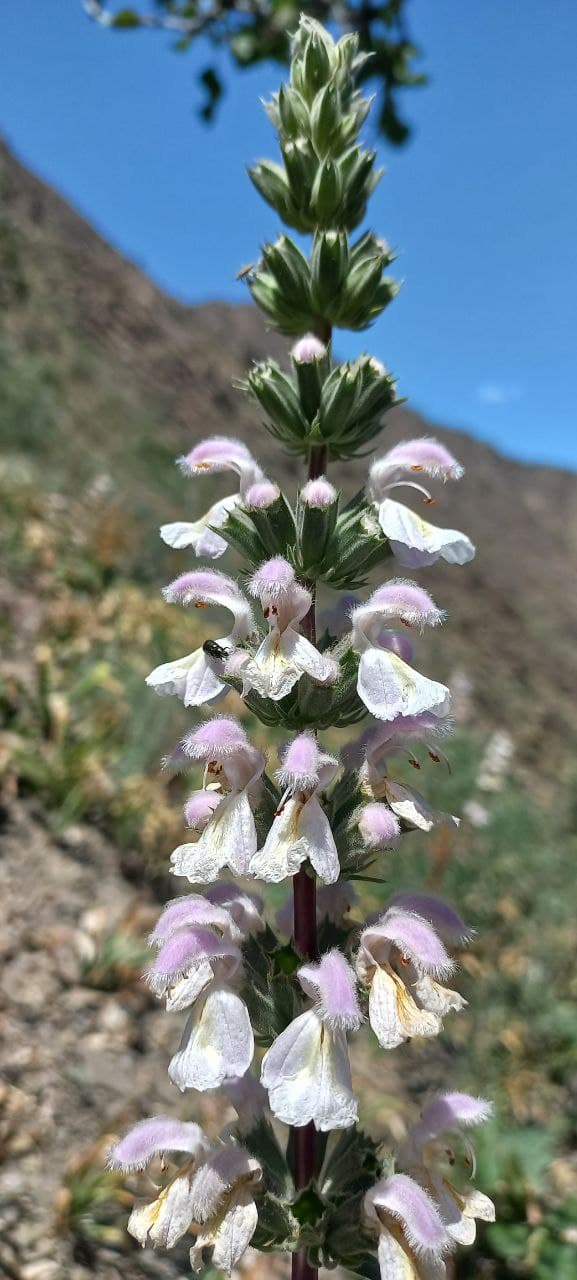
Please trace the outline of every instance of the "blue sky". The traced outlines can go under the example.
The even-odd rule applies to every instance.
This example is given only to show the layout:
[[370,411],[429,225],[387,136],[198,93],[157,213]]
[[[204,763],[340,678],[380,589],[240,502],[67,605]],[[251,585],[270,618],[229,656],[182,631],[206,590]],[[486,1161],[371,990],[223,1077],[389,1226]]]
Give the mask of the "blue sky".
[[[338,350],[349,355],[367,346],[398,375],[402,393],[430,418],[469,430],[515,456],[577,468],[575,385],[577,378],[577,165],[575,142],[577,111],[577,3],[568,0],[490,0],[466,5],[460,0],[412,0],[411,25],[432,80],[429,88],[406,93],[404,106],[416,129],[412,144],[398,153],[383,149],[388,172],[371,205],[371,224],[401,251],[396,268],[406,284],[392,308],[362,340],[342,334]],[[257,100],[278,85],[279,69],[273,65],[228,77],[228,92],[215,126],[206,130],[197,120],[195,74],[208,57],[206,48],[175,56],[165,35],[107,33],[85,19],[79,0],[20,0],[3,14],[0,53],[0,128],[22,159],[65,194],[113,242],[171,292],[188,302],[217,298],[245,300],[235,271],[256,255],[259,242],[278,233],[277,220],[258,198],[244,172],[244,162],[273,152],[273,136]]]

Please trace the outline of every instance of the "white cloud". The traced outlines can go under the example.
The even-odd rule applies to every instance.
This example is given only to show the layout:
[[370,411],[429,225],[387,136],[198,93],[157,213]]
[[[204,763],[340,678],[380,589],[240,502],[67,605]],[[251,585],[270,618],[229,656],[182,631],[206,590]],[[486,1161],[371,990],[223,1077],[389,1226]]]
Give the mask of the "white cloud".
[[515,383],[500,383],[489,381],[479,385],[476,391],[476,398],[481,404],[494,407],[498,407],[517,402],[523,398],[525,392],[523,387]]

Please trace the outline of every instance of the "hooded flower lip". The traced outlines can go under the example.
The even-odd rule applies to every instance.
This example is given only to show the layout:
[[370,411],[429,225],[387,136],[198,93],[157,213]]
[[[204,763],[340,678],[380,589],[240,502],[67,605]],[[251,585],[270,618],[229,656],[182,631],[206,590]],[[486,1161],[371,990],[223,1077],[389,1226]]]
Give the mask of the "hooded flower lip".
[[325,955],[320,963],[302,966],[298,973],[302,987],[315,1001],[314,1006],[293,1020],[277,1038],[263,1058],[261,1080],[269,1095],[269,1102],[273,1114],[285,1123],[299,1128],[312,1121],[319,1132],[348,1127],[357,1121],[357,1103],[353,1094],[346,1038],[346,1029],[356,1029],[362,1020],[356,995],[354,973],[342,955],[336,950]]
[[352,628],[351,645],[360,658],[357,685],[359,697],[367,708],[377,719],[389,721],[430,711],[437,717],[446,716],[450,707],[450,693],[446,687],[421,675],[393,652],[382,648],[382,628],[395,620],[404,620],[410,626],[437,625],[443,617],[428,594],[415,584],[397,578],[373,592],[366,603],[353,610],[351,617]]
[[[233,625],[230,634],[218,640],[217,644],[228,652],[251,637],[254,629],[254,620],[250,604],[232,579],[221,573],[211,570],[202,570],[181,575],[165,589],[166,599],[200,607],[217,606],[225,608],[233,615]],[[159,694],[176,695],[188,706],[198,706],[216,700],[228,692],[228,687],[219,677],[223,670],[223,662],[209,655],[202,647],[181,658],[161,665],[154,669],[145,682]]]
[[285,790],[262,849],[253,856],[250,865],[250,873],[269,882],[276,883],[296,873],[307,858],[324,884],[332,884],[338,880],[340,869],[338,854],[328,818],[318,799],[318,793],[326,787],[333,778],[338,767],[336,759],[320,750],[312,733],[304,732],[293,739],[286,749],[277,777]]
[[423,438],[401,443],[372,464],[369,474],[368,490],[377,511],[382,532],[389,538],[391,549],[401,564],[414,568],[433,564],[440,556],[450,563],[465,564],[474,557],[475,549],[469,538],[458,530],[438,528],[424,520],[410,509],[389,497],[391,491],[402,486],[414,489],[423,494],[426,502],[433,502],[428,490],[413,479],[416,474],[427,475],[444,481],[461,478],[463,469],[443,445],[431,438]]
[[277,701],[286,696],[304,673],[320,684],[333,683],[338,677],[338,664],[328,655],[320,653],[311,642],[298,632],[297,627],[311,607],[312,599],[310,592],[296,580],[294,569],[282,556],[276,556],[260,566],[249,582],[249,592],[261,601],[263,614],[269,625],[269,634],[263,641],[254,656],[239,661],[236,654],[232,654],[230,672],[241,676],[243,681],[243,695],[252,688],[261,695]]
[[419,915],[429,923],[448,947],[464,947],[471,941],[475,931],[468,927],[454,909],[441,899],[433,895],[407,891],[394,894],[390,902],[391,907]]
[[184,1153],[193,1157],[204,1155],[209,1149],[209,1144],[201,1128],[193,1122],[185,1122],[163,1115],[159,1115],[142,1121],[132,1128],[112,1149],[109,1156],[110,1166],[114,1169],[121,1169],[126,1172],[142,1170],[155,1158],[163,1158],[169,1152]]
[[208,980],[212,979],[214,970],[211,962],[223,961],[224,965],[218,967],[223,969],[230,980],[241,967],[241,955],[237,946],[222,935],[218,935],[210,928],[197,927],[181,928],[163,942],[156,958],[147,972],[148,983],[155,992],[161,993],[174,986],[178,981],[200,967],[204,975],[209,969]]
[[209,901],[207,897],[195,894],[180,896],[166,904],[149,939],[150,945],[160,946],[180,930],[198,926],[219,929],[223,935],[231,936],[237,929],[231,914],[226,908]]
[[[494,1222],[495,1210],[493,1201],[470,1185],[462,1189],[453,1183],[459,1172],[459,1166],[470,1178],[474,1173],[474,1151],[466,1131],[471,1127],[484,1122],[492,1115],[493,1105],[483,1098],[476,1098],[464,1093],[454,1092],[438,1095],[430,1100],[423,1111],[420,1119],[409,1131],[398,1157],[413,1175],[434,1197],[449,1237],[457,1243],[469,1245],[474,1242],[476,1234],[475,1218]],[[457,1148],[453,1149],[453,1138],[457,1138]]]
[[459,994],[440,986],[436,978],[448,976],[455,967],[440,938],[430,924],[423,917],[392,907],[378,921],[363,931],[356,960],[357,976],[369,989],[369,1022],[383,1048],[392,1049],[414,1036],[434,1036],[442,1029],[442,1015],[452,1009],[459,1010],[466,1003]]
[[407,475],[424,474],[444,481],[461,479],[464,474],[464,469],[444,445],[432,437],[421,437],[399,443],[374,462],[370,470],[371,484],[377,492],[383,492],[383,486],[387,486],[401,480]]
[[196,445],[189,454],[177,461],[182,471],[189,476],[212,475],[227,471],[235,472],[239,476],[240,492],[215,502],[200,519],[194,522],[179,521],[163,525],[160,530],[162,541],[174,548],[191,547],[196,555],[217,559],[227,550],[227,542],[215,530],[222,527],[230,514],[239,504],[250,486],[265,479],[261,470],[245,445],[239,441],[231,438],[215,436]]
[[[185,876],[193,883],[209,883],[217,879],[222,868],[227,865],[238,875],[246,874],[251,858],[257,849],[257,836],[251,801],[265,767],[265,758],[261,752],[251,746],[241,725],[232,718],[216,718],[206,722],[184,740],[183,749],[189,757],[205,764],[205,782],[211,776],[222,789],[219,803],[204,825],[198,842],[180,845],[171,855],[172,873]],[[196,813],[197,798],[194,794],[185,807],[185,817],[191,802]]]
[[406,1277],[411,1280],[441,1280],[446,1275],[442,1257],[452,1245],[435,1203],[422,1187],[410,1177],[402,1173],[396,1173],[380,1182],[366,1193],[363,1204],[364,1217],[369,1229],[379,1236],[378,1254],[382,1280],[390,1280],[394,1277]]

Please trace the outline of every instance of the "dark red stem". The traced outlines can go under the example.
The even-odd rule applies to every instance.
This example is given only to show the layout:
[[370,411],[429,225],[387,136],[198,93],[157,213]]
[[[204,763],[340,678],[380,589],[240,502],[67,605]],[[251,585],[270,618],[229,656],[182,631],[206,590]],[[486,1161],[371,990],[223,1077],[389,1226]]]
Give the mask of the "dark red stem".
[[[295,949],[305,960],[317,959],[316,878],[302,866],[293,881],[293,938]],[[293,1129],[294,1168],[293,1173],[296,1190],[304,1189],[313,1179],[316,1172],[316,1133],[314,1125],[310,1124]],[[317,1280],[318,1270],[308,1262],[306,1249],[292,1255],[292,1280]],[[312,596],[311,608],[301,623],[302,633],[314,644],[316,640],[316,601],[315,583],[310,580],[307,584]],[[322,447],[311,450],[309,458],[308,479],[315,479],[323,474],[326,464],[326,450]]]

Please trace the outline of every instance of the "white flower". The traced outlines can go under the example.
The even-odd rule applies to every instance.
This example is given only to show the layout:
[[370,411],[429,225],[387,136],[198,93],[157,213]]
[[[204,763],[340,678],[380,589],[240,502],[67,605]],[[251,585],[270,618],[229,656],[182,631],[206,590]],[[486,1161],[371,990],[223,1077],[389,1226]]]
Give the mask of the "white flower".
[[369,1022],[381,1045],[388,1049],[396,1048],[409,1038],[435,1036],[442,1028],[442,1016],[451,1009],[460,1009],[467,1003],[459,994],[440,985],[436,978],[450,975],[455,966],[431,924],[418,915],[393,906],[375,923],[362,931],[355,969],[360,981],[369,988]]
[[251,860],[250,873],[269,882],[277,883],[295,874],[307,858],[324,884],[332,884],[338,879],[340,868],[337,850],[328,820],[317,796],[333,778],[338,766],[334,757],[320,751],[312,733],[305,732],[293,739],[284,755],[282,768],[276,774],[285,791],[263,847]]
[[237,654],[233,655],[234,666],[229,669],[243,678],[243,696],[251,689],[263,696],[277,702],[288,694],[304,673],[320,684],[334,683],[338,676],[338,665],[329,655],[321,654],[309,640],[299,633],[296,627],[309,611],[312,601],[311,593],[296,581],[294,570],[280,555],[262,565],[249,584],[249,589],[254,596],[260,599],[270,630],[253,657],[248,656],[240,664]]
[[[234,620],[231,632],[214,643],[228,653],[248,638],[255,630],[251,606],[232,579],[213,570],[200,570],[182,575],[167,588],[164,594],[169,601],[178,601],[199,608],[205,608],[211,605],[229,609]],[[228,692],[228,686],[219,677],[223,671],[223,661],[210,655],[202,647],[179,659],[158,666],[148,675],[146,683],[160,694],[177,696],[188,706],[197,706],[217,700]]]
[[475,1155],[466,1132],[470,1127],[486,1121],[492,1113],[492,1105],[484,1099],[457,1092],[437,1095],[425,1107],[420,1119],[409,1131],[398,1159],[411,1174],[434,1198],[449,1237],[458,1244],[472,1245],[476,1237],[476,1219],[492,1222],[495,1218],[495,1206],[488,1196],[471,1186],[461,1187],[459,1173],[470,1177],[474,1171]]
[[332,951],[323,957],[320,963],[305,965],[297,972],[303,989],[315,1000],[315,1005],[295,1019],[278,1037],[263,1058],[261,1080],[269,1094],[269,1102],[274,1115],[286,1124],[300,1127],[312,1121],[317,1129],[323,1131],[348,1127],[357,1121],[357,1103],[353,1093],[345,1031],[358,1029],[362,1020],[357,999],[353,972],[339,951]]
[[393,580],[374,591],[366,603],[354,609],[351,615],[352,629],[352,648],[360,657],[357,688],[360,699],[375,717],[384,721],[431,712],[438,717],[446,715],[450,707],[450,692],[445,686],[422,675],[400,658],[393,650],[383,647],[382,626],[389,627],[395,619],[407,626],[435,625],[442,621],[443,615],[436,607],[427,592],[415,584],[401,580]]
[[229,1274],[236,1266],[250,1242],[259,1220],[254,1195],[263,1179],[260,1164],[241,1147],[223,1146],[217,1150],[199,1170],[191,1185],[191,1202],[194,1224],[191,1228],[196,1233],[196,1240],[190,1251],[190,1263],[193,1273],[203,1269],[203,1249],[212,1247],[212,1266]]
[[263,754],[251,746],[241,725],[232,718],[218,718],[206,722],[183,742],[183,749],[191,759],[205,762],[205,777],[216,779],[219,787],[228,789],[208,819],[197,842],[180,845],[171,856],[171,874],[186,876],[193,883],[216,882],[223,867],[227,866],[238,875],[245,875],[258,845],[251,800],[264,769],[265,761]]
[[226,1078],[241,1076],[249,1069],[254,1053],[254,1038],[246,1005],[239,995],[223,983],[215,984],[196,1001],[193,1012],[186,1025],[179,1050],[172,1058],[169,1067],[169,1077],[181,1091],[191,1088],[201,1091],[218,1088]]
[[424,520],[410,509],[388,496],[395,488],[406,487],[422,493],[427,503],[434,501],[424,485],[403,477],[420,473],[444,480],[461,479],[463,469],[444,446],[434,439],[423,438],[400,443],[372,464],[369,474],[368,490],[377,512],[380,527],[389,540],[392,552],[403,566],[413,568],[424,567],[443,557],[448,563],[465,564],[474,557],[475,549],[469,538],[458,530],[439,528]]
[[196,445],[190,453],[178,461],[184,473],[191,476],[212,475],[227,471],[235,472],[239,478],[239,493],[231,495],[214,503],[201,519],[194,522],[179,521],[163,525],[160,531],[163,542],[176,549],[191,547],[196,555],[214,559],[219,558],[227,549],[227,541],[213,530],[223,527],[230,513],[241,504],[250,486],[265,479],[263,473],[245,445],[240,441],[226,437],[215,436]]

